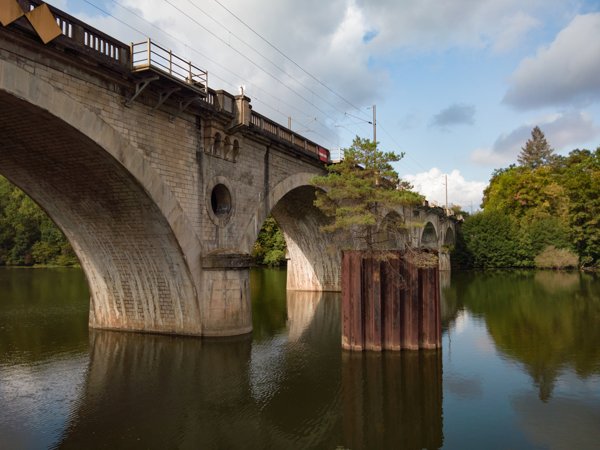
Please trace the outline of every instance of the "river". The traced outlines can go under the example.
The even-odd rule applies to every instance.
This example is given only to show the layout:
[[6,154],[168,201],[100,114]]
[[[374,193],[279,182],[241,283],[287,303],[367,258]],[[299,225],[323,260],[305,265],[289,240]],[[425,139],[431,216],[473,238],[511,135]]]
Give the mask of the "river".
[[4,269],[0,269],[0,449],[92,448],[155,449],[410,449],[433,448],[458,449],[600,449],[600,278],[590,274],[542,272],[465,272],[442,278],[443,347],[441,351],[362,354],[341,351],[339,293],[285,292],[285,270],[256,270],[251,273],[254,331],[252,336],[216,340],[91,330],[87,328],[88,294],[84,273],[75,269]]

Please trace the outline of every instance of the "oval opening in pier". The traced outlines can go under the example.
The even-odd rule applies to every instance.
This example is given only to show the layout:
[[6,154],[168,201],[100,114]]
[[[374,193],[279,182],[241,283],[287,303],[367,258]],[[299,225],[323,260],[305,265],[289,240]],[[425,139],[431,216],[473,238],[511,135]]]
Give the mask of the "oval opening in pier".
[[229,214],[232,206],[231,195],[227,187],[223,184],[217,184],[213,189],[211,195],[211,204],[212,210],[216,216],[223,217]]

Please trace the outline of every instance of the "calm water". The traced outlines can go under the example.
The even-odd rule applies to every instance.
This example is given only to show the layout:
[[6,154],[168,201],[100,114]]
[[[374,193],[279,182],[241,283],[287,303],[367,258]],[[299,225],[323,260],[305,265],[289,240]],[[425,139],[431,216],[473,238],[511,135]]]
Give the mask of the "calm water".
[[442,352],[406,352],[399,354],[350,354],[340,350],[339,297],[335,294],[285,293],[285,272],[264,270],[252,273],[254,332],[252,337],[213,341],[197,339],[87,330],[88,292],[82,272],[76,270],[0,269],[0,449],[86,448],[299,449],[395,449],[399,448],[500,449],[538,448],[567,449],[600,449],[600,279],[589,275],[539,272],[460,273],[443,280],[444,339]]

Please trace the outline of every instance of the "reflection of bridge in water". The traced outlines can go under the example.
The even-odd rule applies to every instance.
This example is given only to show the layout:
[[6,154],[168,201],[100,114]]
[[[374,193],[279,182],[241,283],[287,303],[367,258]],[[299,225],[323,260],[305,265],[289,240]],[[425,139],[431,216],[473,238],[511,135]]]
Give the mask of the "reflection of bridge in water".
[[85,448],[92,438],[96,447],[217,448],[247,448],[253,444],[262,448],[335,448],[340,445],[353,449],[368,448],[395,448],[421,449],[442,446],[442,426],[441,353],[424,352],[372,355],[342,353],[339,340],[339,303],[334,294],[297,293],[288,298],[289,338],[282,343],[271,345],[253,343],[248,337],[214,341],[190,338],[97,331],[90,331],[90,360],[85,382],[68,426],[59,445],[60,448]]

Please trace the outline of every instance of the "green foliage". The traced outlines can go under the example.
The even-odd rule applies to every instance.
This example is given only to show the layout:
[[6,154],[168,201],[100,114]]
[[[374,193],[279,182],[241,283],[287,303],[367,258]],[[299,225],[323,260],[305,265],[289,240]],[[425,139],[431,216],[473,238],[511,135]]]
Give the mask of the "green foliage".
[[[477,267],[534,267],[536,258],[542,251],[550,246],[563,251],[555,254],[574,252],[579,258],[580,265],[590,267],[600,266],[600,150],[593,152],[586,150],[574,150],[566,157],[555,157],[549,152],[538,151],[539,157],[526,165],[509,167],[495,171],[484,193],[483,213],[466,219],[463,229],[465,247],[460,250],[459,257]],[[532,137],[524,149],[533,146],[550,148],[547,143],[539,137],[540,130],[535,128]],[[498,220],[498,230],[494,226],[494,220]],[[524,165],[522,153],[520,160]],[[504,232],[510,228],[510,233]]]
[[22,191],[11,184],[4,178],[0,176],[0,265],[31,265],[36,264],[59,265],[65,266],[78,264],[77,259],[66,238],[42,210]]
[[462,232],[471,263],[475,267],[483,268],[516,267],[521,265],[519,256],[520,248],[518,237],[519,231],[514,219],[502,213],[495,211],[483,211],[469,217],[462,226]]
[[[451,263],[453,268],[466,269],[474,267],[473,254],[469,248],[465,239],[465,234],[463,231],[463,226],[457,223],[455,244],[451,251]],[[467,216],[468,219],[471,216]]]
[[286,243],[282,232],[274,218],[270,215],[265,221],[259,233],[257,240],[254,245],[252,255],[257,263],[271,267],[280,266],[286,264]]
[[568,222],[571,233],[573,244],[581,260],[582,266],[600,266],[600,149],[598,147],[594,153],[587,150],[573,150],[563,162],[562,179],[569,202]]
[[391,163],[401,160],[402,156],[391,152],[383,152],[377,149],[376,144],[368,139],[363,139],[357,136],[350,147],[344,150],[344,159],[339,163],[328,166],[328,176],[314,177],[312,184],[323,190],[317,191],[315,204],[324,214],[332,219],[331,223],[322,229],[326,232],[340,231],[350,233],[359,247],[364,244],[369,251],[374,250],[376,230],[383,220],[387,212],[401,205],[418,204],[423,200],[422,196],[410,190],[410,186],[400,180]]

